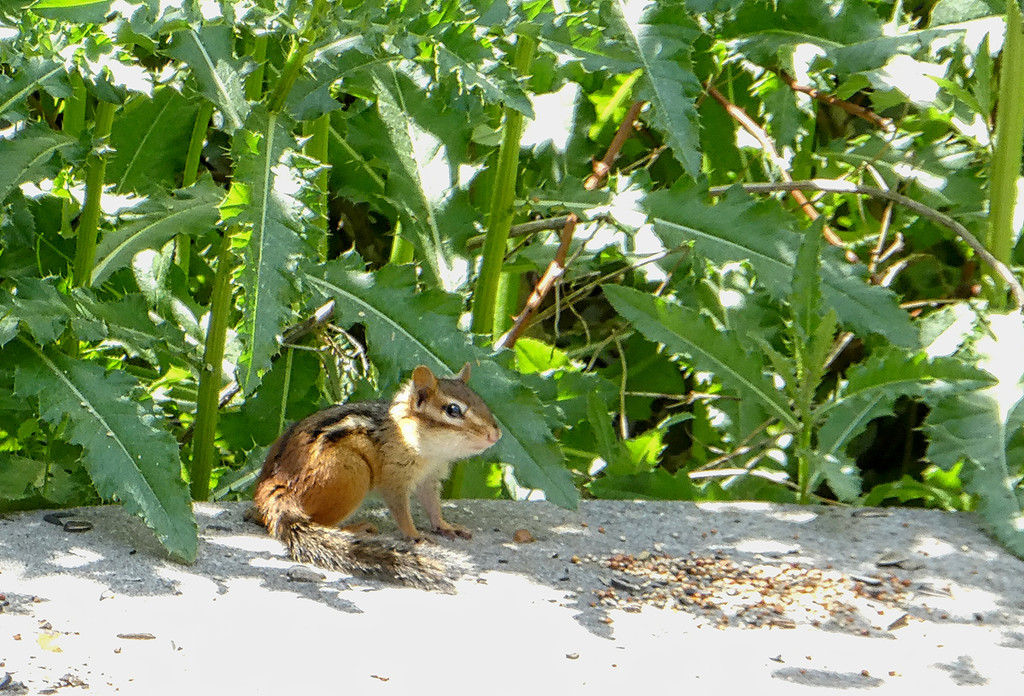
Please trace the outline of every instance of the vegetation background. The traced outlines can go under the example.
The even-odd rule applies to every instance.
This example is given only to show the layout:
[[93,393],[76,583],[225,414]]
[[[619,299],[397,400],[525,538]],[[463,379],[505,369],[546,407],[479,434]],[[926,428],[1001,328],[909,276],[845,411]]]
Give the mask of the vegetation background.
[[1015,0],[692,0],[688,1],[328,0],[1,0],[0,34],[0,510],[117,502],[143,517],[173,556],[188,561],[198,548],[190,499],[245,497],[268,446],[288,423],[332,402],[387,394],[420,362],[443,374],[473,362],[473,384],[490,405],[505,434],[486,461],[460,464],[448,485],[449,496],[543,496],[566,507],[585,497],[901,504],[980,511],[996,538],[1024,556],[1021,425],[1024,418],[1018,191],[1024,122],[1024,31]]

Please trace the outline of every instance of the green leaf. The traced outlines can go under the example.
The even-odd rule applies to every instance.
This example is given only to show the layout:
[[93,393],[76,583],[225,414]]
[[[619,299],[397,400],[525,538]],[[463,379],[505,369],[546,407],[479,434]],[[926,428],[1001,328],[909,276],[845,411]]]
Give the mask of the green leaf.
[[246,232],[235,237],[242,253],[242,265],[239,280],[244,292],[243,318],[239,331],[244,343],[244,351],[239,360],[237,377],[247,395],[259,384],[259,376],[269,368],[271,359],[279,349],[278,334],[292,317],[291,303],[298,299],[296,276],[299,260],[304,257],[315,257],[314,247],[306,240],[307,226],[313,213],[303,199],[310,195],[311,187],[306,177],[309,160],[300,154],[301,149],[292,134],[292,122],[282,114],[270,114],[261,108],[253,112],[244,130],[237,136],[234,157],[236,162],[232,190],[244,189],[247,203],[231,223],[246,225]]
[[200,93],[216,105],[224,116],[226,129],[230,134],[242,126],[249,114],[250,106],[244,95],[244,71],[240,62],[233,56],[234,34],[230,25],[204,24],[198,31],[192,28],[183,29],[174,33],[166,51],[170,56],[188,64],[197,82]]
[[130,266],[136,254],[145,249],[157,249],[178,234],[194,236],[207,232],[215,226],[219,217],[218,206],[223,197],[223,191],[208,178],[203,178],[200,182],[189,188],[176,191],[174,197],[169,197],[165,194],[155,193],[137,212],[140,216],[105,233],[97,247],[96,259],[91,278],[91,286],[97,286],[103,282],[116,270]]
[[575,507],[578,495],[549,428],[541,405],[535,394],[523,384],[522,376],[497,362],[487,352],[472,345],[466,334],[458,330],[457,321],[462,305],[458,298],[437,292],[416,292],[416,270],[407,266],[387,266],[373,273],[363,272],[360,260],[353,255],[329,263],[305,275],[305,282],[324,297],[335,299],[336,322],[341,325],[361,324],[366,327],[367,348],[385,384],[395,385],[399,375],[406,375],[417,364],[425,364],[439,374],[456,373],[466,361],[473,363],[471,384],[488,405],[502,430],[503,438],[485,456],[512,464],[521,485],[544,490],[548,500],[563,507]]
[[929,413],[925,427],[929,437],[927,458],[945,469],[949,469],[962,459],[968,460],[962,475],[965,489],[978,497],[977,509],[992,534],[1016,555],[1024,558],[1024,513],[1015,492],[1022,462],[1009,460],[1007,454],[1008,441],[1019,431],[1024,420],[1024,405],[1018,405],[1007,421],[1000,412],[999,403],[990,393],[976,392],[946,399],[935,405]]
[[[834,452],[824,452],[820,450],[814,450],[809,453],[812,464],[812,471],[824,479],[840,501],[849,502],[854,500],[861,494],[862,486],[862,481],[859,470],[854,461],[844,455],[838,455]],[[812,490],[818,486],[815,481],[808,487]]]
[[86,290],[76,289],[73,293],[79,316],[102,323],[102,336],[108,346],[120,345],[129,357],[142,357],[153,366],[163,363],[162,357],[169,354],[177,358],[186,347],[182,332],[168,322],[151,318],[145,298],[138,294],[130,294],[118,299],[99,301]]
[[30,497],[39,489],[43,487],[47,469],[47,463],[24,457],[13,455],[8,452],[0,452],[0,470],[3,474],[0,478],[0,501],[12,501]]
[[[706,205],[702,193],[694,187],[680,187],[647,194],[642,205],[651,217],[657,233],[667,246],[673,247],[693,240],[695,252],[718,265],[734,262],[748,261],[757,273],[757,279],[774,298],[784,299],[792,287],[793,272],[802,235],[792,230],[792,221],[774,204],[757,202],[739,189],[731,190],[715,205]],[[840,322],[850,325],[863,334],[879,333],[895,345],[909,347],[917,345],[917,331],[891,291],[865,282],[866,269],[862,266],[851,266],[843,260],[838,249],[830,246],[822,252],[821,287],[825,304],[833,308]]]
[[687,15],[684,2],[642,0],[614,0],[608,4],[609,28],[623,44],[643,69],[637,98],[651,102],[653,124],[662,131],[673,153],[692,177],[699,177],[701,169],[701,160],[696,99],[703,91],[690,65],[690,48],[700,33]]
[[371,47],[375,34],[365,35],[353,26],[353,34],[334,38],[310,52],[305,64],[305,70],[297,79],[287,97],[287,110],[296,121],[313,120],[322,115],[342,108],[342,104],[332,90],[336,83],[350,77],[371,63],[375,59]]
[[454,262],[454,253],[473,230],[472,223],[477,214],[470,206],[459,169],[468,158],[464,151],[469,141],[470,130],[463,115],[447,110],[437,99],[423,98],[428,85],[426,75],[411,65],[406,73],[391,62],[368,69],[377,98],[378,114],[387,134],[386,153],[378,143],[375,154],[394,162],[386,180],[386,197],[399,210],[404,230],[414,233],[427,268],[445,290],[453,290],[465,282],[467,271]]
[[985,372],[956,358],[937,358],[929,360],[922,354],[908,356],[901,351],[883,348],[875,351],[867,360],[849,368],[847,383],[836,400],[819,408],[815,418],[824,421],[818,435],[818,448],[824,455],[840,455],[851,440],[866,428],[870,420],[892,414],[895,401],[902,396],[913,396],[934,403],[952,394],[979,389],[992,384],[992,377]]
[[814,225],[803,234],[792,276],[792,289],[789,300],[794,319],[797,340],[808,340],[816,331],[821,319],[821,301],[820,257],[822,244],[821,225]]
[[56,341],[75,314],[71,301],[54,287],[55,278],[42,279],[26,278],[17,281],[14,292],[7,300],[7,308],[3,313],[5,318],[6,334],[11,338],[11,322],[15,321],[25,326],[38,344],[43,345]]
[[172,88],[166,86],[157,90],[153,98],[141,95],[132,98],[123,106],[121,116],[114,121],[109,142],[116,152],[108,161],[106,171],[107,180],[114,183],[114,190],[120,193],[144,191],[154,186],[173,187],[181,175],[198,107]]
[[611,475],[636,473],[632,460],[624,444],[616,436],[611,423],[606,405],[599,395],[592,393],[587,395],[587,417],[591,430],[596,437],[595,447],[597,452],[607,463],[605,470]]
[[[67,72],[62,62],[38,56],[33,56],[24,61],[10,78],[6,74],[0,77],[0,116],[11,121],[31,118],[28,106],[28,97],[39,90],[44,89],[54,96],[60,97],[65,96],[71,91],[67,81]],[[44,125],[40,130],[45,129]]]
[[730,332],[719,330],[694,310],[630,288],[604,284],[603,291],[617,312],[629,321],[650,340],[664,344],[668,350],[688,356],[696,369],[710,371],[727,387],[738,392],[741,397],[752,399],[789,427],[796,429],[798,424],[785,397],[777,390],[769,377],[764,373],[761,361],[745,351],[739,338]]
[[523,374],[529,374],[571,367],[570,361],[565,352],[552,345],[533,338],[523,337],[516,341],[514,348],[516,355],[516,369]]
[[887,27],[871,5],[863,2],[822,3],[815,0],[781,0],[776,3],[745,3],[732,21],[726,23],[720,37],[731,51],[759,65],[771,68],[784,67],[783,60],[793,60],[798,48],[806,49],[809,44],[822,50],[823,55],[820,59],[833,66],[836,73],[842,76],[882,67],[895,55],[925,54],[934,42],[959,43],[970,29],[980,36],[997,29],[1001,23],[994,17],[917,29],[907,26],[895,31]]
[[5,201],[14,189],[24,183],[37,181],[56,174],[59,164],[54,161],[54,155],[66,151],[76,142],[62,134],[51,130],[44,125],[36,125],[28,128],[12,138],[0,140],[0,197],[0,201]]
[[967,462],[962,475],[965,490],[978,497],[977,509],[993,535],[1018,556],[1024,557],[1024,513],[1016,489],[1024,472],[1024,451],[1015,445],[1024,425],[1024,364],[1019,358],[1020,347],[1024,339],[1024,322],[1020,311],[1008,314],[987,316],[988,332],[974,346],[979,362],[996,381],[985,389],[971,393],[951,395],[934,404],[925,422],[925,430],[929,436],[928,459],[947,470],[963,459]]
[[197,529],[187,490],[182,480],[178,447],[172,436],[159,426],[161,416],[152,406],[138,399],[136,380],[125,371],[106,372],[100,367],[39,349],[27,341],[22,341],[28,348],[16,369],[16,392],[24,398],[38,398],[41,418],[55,424],[67,418],[70,442],[83,446],[85,464],[98,493],[105,498],[116,497],[129,512],[141,515],[171,555],[186,562],[194,560],[197,550]]
[[[441,75],[452,75],[468,90],[478,89],[486,102],[493,104],[505,104],[529,118],[534,118],[534,111],[529,99],[520,86],[516,83],[515,76],[509,72],[505,63],[492,55],[488,61],[482,56],[475,56],[471,59],[467,59],[457,53],[458,46],[454,44],[438,44],[435,46],[437,66]],[[473,41],[474,47],[480,45]]]
[[640,499],[645,500],[695,500],[697,491],[684,470],[672,475],[661,467],[649,472],[620,476],[604,476],[587,484],[587,488],[592,495],[598,498],[628,500]]

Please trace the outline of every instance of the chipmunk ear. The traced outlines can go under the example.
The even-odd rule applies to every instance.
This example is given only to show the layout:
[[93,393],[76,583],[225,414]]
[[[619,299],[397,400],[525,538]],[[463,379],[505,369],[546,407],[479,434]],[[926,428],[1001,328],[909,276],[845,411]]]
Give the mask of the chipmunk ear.
[[471,373],[471,366],[469,362],[466,362],[456,377],[464,383],[468,383]]
[[416,394],[417,406],[422,405],[425,400],[433,393],[437,390],[437,380],[430,369],[424,365],[420,365],[415,368],[412,375],[412,379]]

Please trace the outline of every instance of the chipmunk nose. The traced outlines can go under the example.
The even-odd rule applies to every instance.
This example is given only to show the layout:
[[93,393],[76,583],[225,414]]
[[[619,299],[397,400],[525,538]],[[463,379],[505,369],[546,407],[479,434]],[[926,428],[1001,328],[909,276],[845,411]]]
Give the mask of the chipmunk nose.
[[488,442],[492,445],[496,443],[501,437],[501,433],[500,429],[496,426],[487,433],[487,438]]

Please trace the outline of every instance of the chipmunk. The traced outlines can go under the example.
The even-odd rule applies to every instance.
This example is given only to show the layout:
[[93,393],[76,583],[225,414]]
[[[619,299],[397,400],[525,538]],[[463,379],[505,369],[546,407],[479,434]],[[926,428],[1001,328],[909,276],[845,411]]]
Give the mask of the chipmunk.
[[272,446],[263,464],[254,497],[256,519],[287,546],[293,559],[334,570],[425,587],[449,586],[441,563],[421,554],[402,553],[394,544],[370,541],[336,525],[356,510],[371,490],[379,491],[405,538],[414,541],[422,540],[410,513],[410,496],[414,491],[430,519],[433,531],[450,538],[472,536],[466,528],[446,522],[441,513],[440,481],[448,475],[452,462],[483,452],[500,440],[501,432],[490,410],[468,385],[470,366],[467,362],[455,379],[437,379],[427,366],[416,366],[411,378],[392,399],[336,405],[313,414],[291,426]]

